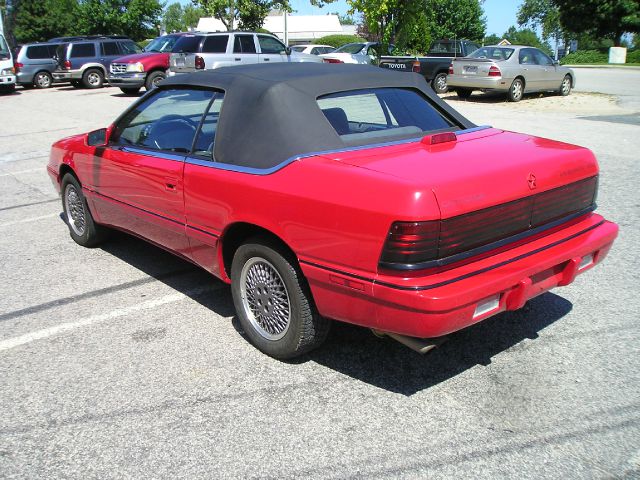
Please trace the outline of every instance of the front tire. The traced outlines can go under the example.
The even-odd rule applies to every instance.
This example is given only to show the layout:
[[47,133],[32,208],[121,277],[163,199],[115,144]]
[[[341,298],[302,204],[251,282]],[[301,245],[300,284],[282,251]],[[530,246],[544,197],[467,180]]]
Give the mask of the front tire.
[[126,95],[134,95],[138,93],[140,89],[139,87],[120,87],[120,90]]
[[472,94],[472,90],[470,89],[458,88],[460,89],[456,89],[457,96],[462,99],[466,99],[470,98],[471,94]]
[[571,93],[572,85],[572,81],[570,75],[566,75],[563,79],[560,88],[558,92],[561,96],[567,96]]
[[287,359],[299,356],[317,347],[325,340],[329,330],[330,322],[318,314],[314,306],[309,288],[294,258],[268,239],[258,237],[239,247],[234,256],[231,271],[231,289],[235,307],[240,323],[252,344],[266,354],[278,359]]
[[166,74],[161,71],[154,71],[149,74],[145,82],[145,90],[149,91],[157,87],[160,82],[166,78]]
[[63,177],[61,187],[63,208],[67,225],[69,229],[70,235],[75,242],[84,247],[92,247],[96,246],[103,241],[106,235],[106,229],[96,224],[88,207],[79,182],[73,175],[68,173]]
[[510,102],[519,102],[523,98],[524,90],[524,81],[520,78],[515,78],[510,87],[507,95]]
[[434,91],[438,94],[443,94],[448,92],[447,77],[447,73],[441,72],[436,75],[432,81],[432,87]]
[[87,88],[92,89],[101,88],[104,83],[104,74],[98,69],[92,69],[87,70],[83,75],[82,80],[83,85]]

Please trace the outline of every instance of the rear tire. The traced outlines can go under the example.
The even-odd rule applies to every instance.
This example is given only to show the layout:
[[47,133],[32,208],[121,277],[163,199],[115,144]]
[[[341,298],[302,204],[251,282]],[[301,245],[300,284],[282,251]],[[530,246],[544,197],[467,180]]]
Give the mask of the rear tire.
[[456,89],[457,96],[462,99],[468,99],[471,95],[473,91],[474,90],[469,89],[459,88],[460,89]]
[[83,75],[82,82],[85,87],[91,89],[101,88],[104,83],[104,75],[101,70],[92,68],[86,71]]
[[559,95],[563,96],[567,96],[571,93],[572,85],[572,80],[570,75],[565,75],[565,76],[558,91]]
[[434,91],[438,94],[443,94],[448,92],[447,79],[447,73],[441,72],[436,75],[432,81],[432,87]]
[[50,73],[45,71],[41,71],[36,74],[34,78],[34,86],[39,89],[46,89],[51,87],[53,83],[53,78]]
[[94,247],[101,243],[106,237],[107,230],[95,223],[83,194],[81,185],[72,174],[68,173],[63,176],[61,185],[63,209],[65,216],[65,220],[69,229],[70,235],[73,240],[80,245],[86,247]]
[[149,74],[146,79],[145,84],[145,90],[149,91],[157,87],[158,83],[159,83],[166,78],[166,73],[159,71],[154,71]]
[[507,95],[510,102],[519,102],[523,97],[525,84],[521,78],[515,78],[510,87]]
[[134,95],[138,93],[140,89],[140,87],[120,87],[120,90],[126,95]]
[[317,347],[326,339],[331,321],[320,316],[315,309],[308,285],[294,258],[269,239],[256,237],[239,247],[234,256],[231,271],[231,290],[238,319],[251,343],[264,353],[278,359],[287,359],[299,356]]

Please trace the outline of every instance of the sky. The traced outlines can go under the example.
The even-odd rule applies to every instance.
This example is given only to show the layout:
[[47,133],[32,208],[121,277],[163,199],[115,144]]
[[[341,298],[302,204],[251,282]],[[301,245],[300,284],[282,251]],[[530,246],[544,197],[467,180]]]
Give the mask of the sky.
[[[516,25],[516,12],[522,0],[484,0],[483,5],[487,22],[487,34],[493,34],[501,35],[512,25]],[[349,8],[345,0],[339,0],[320,9],[312,6],[308,0],[291,0],[292,9],[296,10],[294,14],[305,15],[323,14],[337,12],[341,14],[346,14]],[[190,3],[190,0],[180,0],[184,4]]]

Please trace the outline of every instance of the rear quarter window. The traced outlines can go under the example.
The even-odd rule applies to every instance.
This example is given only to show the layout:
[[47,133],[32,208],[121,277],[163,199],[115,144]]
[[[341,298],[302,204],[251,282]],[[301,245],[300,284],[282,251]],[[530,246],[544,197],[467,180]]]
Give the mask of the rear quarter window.
[[40,45],[34,46],[27,47],[26,53],[26,57],[30,59],[45,59],[52,58],[52,53],[51,55],[49,46],[45,45]]
[[444,130],[456,130],[461,128],[440,111],[426,98],[416,90],[397,88],[379,88],[336,93],[317,98],[318,105],[329,122],[341,139],[347,143],[371,139],[373,144],[376,140],[385,141],[393,137],[400,138],[417,137],[429,132]]

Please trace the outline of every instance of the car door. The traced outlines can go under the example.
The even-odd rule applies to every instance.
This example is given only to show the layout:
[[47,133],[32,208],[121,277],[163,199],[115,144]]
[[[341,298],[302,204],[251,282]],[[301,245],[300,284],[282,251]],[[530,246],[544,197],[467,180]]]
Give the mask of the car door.
[[[88,63],[95,63],[97,54],[94,42],[89,42],[71,43],[71,51],[69,56],[69,60],[71,63],[71,70],[75,70],[80,69],[84,65]],[[63,62],[66,59],[62,59],[59,61]]]
[[288,55],[286,55],[286,49],[285,45],[273,37],[266,35],[257,35],[260,48],[259,61],[260,63],[271,62],[285,62],[289,60]]
[[183,176],[184,160],[191,150],[194,138],[202,117],[214,95],[212,91],[199,89],[160,89],[145,97],[124,114],[114,126],[109,143],[95,159],[92,185],[97,194],[94,201],[99,221],[133,232],[155,243],[187,256],[189,251],[189,245],[186,238],[183,190]]
[[558,71],[552,59],[539,49],[535,49],[534,54],[538,64],[541,68],[541,88],[548,89],[555,89],[559,88],[563,76]]
[[105,67],[105,71],[109,72],[110,65],[112,61],[119,57],[123,55],[119,47],[118,42],[114,41],[100,41],[100,52],[99,63]]
[[234,64],[240,65],[243,64],[259,63],[259,55],[257,52],[255,41],[255,36],[252,34],[234,34],[233,57]]
[[537,64],[535,49],[531,48],[524,48],[519,51],[519,62],[522,74],[525,79],[525,91],[536,91],[544,88],[543,86],[544,68]]

